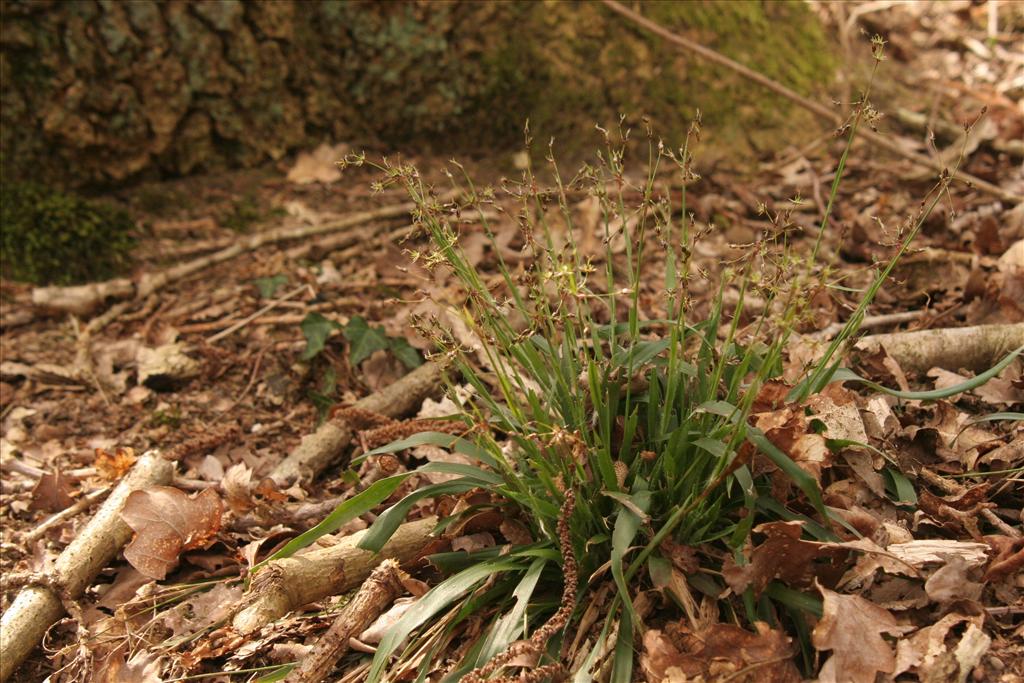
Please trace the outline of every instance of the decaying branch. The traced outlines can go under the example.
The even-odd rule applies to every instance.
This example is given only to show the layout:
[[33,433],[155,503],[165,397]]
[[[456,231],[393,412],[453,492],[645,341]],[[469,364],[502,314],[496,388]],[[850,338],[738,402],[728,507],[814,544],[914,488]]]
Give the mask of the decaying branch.
[[345,537],[336,545],[318,549],[308,553],[272,561],[256,575],[241,608],[233,617],[233,627],[242,634],[247,634],[308,603],[345,592],[361,584],[382,559],[394,558],[400,565],[416,559],[430,540],[430,532],[438,522],[436,516],[402,524],[378,554],[358,548],[358,544],[366,534],[365,530]]
[[127,279],[120,279],[72,287],[36,287],[32,293],[32,303],[41,308],[84,315],[99,307],[108,299],[145,298],[167,284],[184,278],[211,266],[224,262],[268,244],[307,238],[316,235],[343,230],[372,221],[401,217],[409,214],[416,206],[411,203],[403,203],[355,213],[339,219],[318,224],[276,229],[254,234],[218,251],[155,273],[144,273],[137,283]]
[[[271,471],[270,477],[281,485],[305,478],[313,478],[338,459],[354,437],[352,428],[342,420],[329,420],[319,427],[315,432],[304,437],[298,446]],[[398,417],[419,407],[425,398],[438,394],[442,388],[442,368],[434,362],[428,362],[381,390],[362,399],[355,404],[356,408],[392,417]]]
[[326,678],[339,659],[349,648],[349,640],[359,635],[404,592],[399,565],[395,559],[387,559],[377,566],[353,597],[340,611],[329,630],[317,642],[313,649],[287,677],[284,683],[318,683]]
[[873,335],[862,338],[855,345],[855,350],[872,353],[883,347],[905,372],[922,373],[936,366],[953,371],[964,369],[980,372],[990,368],[1009,353],[1024,346],[1024,323],[988,325],[958,328],[946,328]]
[[173,474],[174,464],[162,458],[159,452],[152,451],[143,455],[115,489],[86,526],[57,558],[51,571],[41,578],[38,584],[25,586],[0,621],[0,682],[6,681],[42,639],[45,633],[65,612],[64,601],[78,599],[104,566],[110,562],[131,537],[132,531],[119,515],[129,494],[136,490],[169,483]]

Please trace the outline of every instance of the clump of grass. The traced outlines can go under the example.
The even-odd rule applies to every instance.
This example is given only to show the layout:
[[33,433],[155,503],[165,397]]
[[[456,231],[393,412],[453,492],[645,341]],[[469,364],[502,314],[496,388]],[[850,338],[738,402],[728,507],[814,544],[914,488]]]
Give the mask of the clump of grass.
[[[459,475],[455,479],[417,489],[379,516],[360,546],[378,551],[419,499],[484,490],[461,516],[492,510],[525,525],[533,541],[510,548],[432,555],[432,563],[449,576],[410,608],[379,645],[368,680],[418,664],[422,678],[448,656],[448,645],[470,614],[483,615],[484,624],[448,664],[446,680],[482,681],[527,648],[540,657],[528,681],[561,673],[568,647],[564,627],[578,622],[586,608],[598,609],[604,628],[574,651],[575,680],[586,681],[602,666],[613,681],[632,681],[635,631],[642,626],[633,599],[671,566],[671,546],[703,547],[718,563],[726,554],[743,562],[741,550],[758,521],[804,519],[804,530],[822,541],[836,538],[815,479],[747,421],[763,387],[780,375],[786,340],[806,313],[808,294],[826,283],[830,269],[818,262],[818,252],[857,127],[872,113],[865,96],[850,123],[848,144],[838,166],[822,225],[812,247],[801,253],[787,240],[791,227],[782,215],[745,256],[722,274],[709,308],[694,306],[695,246],[702,233],[688,215],[686,188],[695,179],[690,152],[698,127],[678,151],[668,150],[650,135],[648,172],[640,184],[628,180],[622,146],[607,135],[597,161],[565,180],[550,154],[547,185],[532,169],[498,189],[477,189],[466,175],[449,174],[458,200],[442,202],[411,165],[384,163],[381,185],[401,184],[417,206],[416,221],[430,237],[431,250],[413,256],[430,267],[450,268],[466,292],[462,319],[479,339],[479,350],[471,350],[431,325],[439,353],[474,391],[461,416],[471,439],[436,433],[420,434],[369,452],[368,457],[426,443],[445,446],[471,457],[478,466],[432,463],[420,469]],[[908,223],[897,255],[881,268],[843,332],[786,398],[798,404],[828,384],[837,372],[840,348],[856,331],[870,301],[950,182],[945,175],[930,199]],[[816,598],[779,585],[756,600],[751,592],[722,604],[738,622],[801,620],[801,610],[815,610]],[[460,249],[455,217],[476,211],[499,261],[497,280],[486,280]],[[524,266],[506,263],[487,218],[509,200],[519,203],[515,218],[527,258]],[[571,202],[586,195],[599,205],[604,256],[586,256],[578,242]],[[390,496],[407,474],[376,482],[330,521],[332,528]],[[802,501],[775,500],[768,479],[751,467],[756,454],[767,458],[804,493]],[[695,589],[714,599],[726,589],[713,571],[687,577]],[[763,313],[744,325],[744,301],[754,292],[766,302]],[[666,191],[656,182],[664,166],[676,170],[679,190]],[[663,259],[663,281],[652,287],[644,264]],[[590,604],[601,585],[610,583],[613,597],[603,605]],[[653,289],[662,303],[656,315],[647,315]],[[726,305],[725,291],[737,285],[738,303]],[[329,530],[325,527],[296,543],[296,547]],[[611,248],[620,239],[624,254]]]

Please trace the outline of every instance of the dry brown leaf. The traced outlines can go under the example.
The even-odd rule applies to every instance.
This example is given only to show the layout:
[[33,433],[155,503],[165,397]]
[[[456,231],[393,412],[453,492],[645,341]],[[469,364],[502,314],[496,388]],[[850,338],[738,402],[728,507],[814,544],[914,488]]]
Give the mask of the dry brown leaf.
[[821,479],[821,472],[831,464],[832,455],[826,445],[824,437],[811,431],[808,419],[797,408],[787,407],[780,410],[756,414],[754,418],[756,427],[762,430],[770,441],[789,456],[795,463],[811,475],[820,483]]
[[801,678],[791,659],[792,651],[789,638],[783,632],[771,629],[765,622],[756,622],[756,634],[731,624],[716,623],[697,634],[681,623],[669,624],[662,630],[650,629],[643,635],[643,651],[640,658],[641,669],[648,683],[661,683],[668,680],[678,680],[725,681],[753,683],[764,681],[775,681],[783,683],[797,683]]
[[819,585],[818,588],[824,599],[823,616],[814,629],[812,635],[812,643],[819,651],[832,650],[832,655],[822,668],[818,678],[821,683],[874,683],[877,673],[892,673],[896,664],[892,649],[881,634],[898,635],[906,631],[888,611],[859,596],[838,594]]
[[[980,660],[981,656],[988,650],[991,640],[981,629],[984,621],[982,617],[952,613],[944,616],[937,622],[898,642],[894,677],[911,670],[923,681],[963,681]],[[967,624],[966,630],[960,630],[963,623]]]
[[532,535],[528,528],[517,520],[512,518],[504,518],[498,528],[507,541],[513,545],[530,545],[534,540]]
[[341,179],[341,171],[336,163],[343,159],[348,150],[348,146],[344,144],[334,145],[334,146],[324,143],[311,152],[303,152],[298,155],[294,165],[288,172],[287,177],[288,181],[297,184],[308,184],[316,182],[325,183],[332,183]]
[[102,478],[108,481],[116,481],[122,478],[131,468],[137,459],[132,448],[117,448],[113,454],[101,448],[97,448],[95,452],[94,467]]
[[116,659],[110,663],[104,680],[108,683],[162,683],[164,679],[159,675],[163,662],[159,653],[142,650],[133,655],[127,662],[123,661],[123,650],[113,655]]
[[453,551],[465,551],[471,553],[487,548],[492,547],[496,544],[495,540],[492,534],[485,532],[480,532],[466,535],[453,539],[451,545]]
[[73,492],[72,481],[64,475],[59,468],[51,472],[47,472],[41,476],[32,490],[29,510],[43,510],[49,512],[60,512],[74,503],[74,499],[69,495]]
[[251,490],[251,480],[252,470],[242,462],[234,464],[226,470],[221,481],[221,487],[229,508],[236,514],[243,514],[253,509],[255,505]]
[[1024,568],[1024,538],[1010,538],[1006,536],[986,536],[984,540],[996,551],[996,556],[992,561],[987,570],[983,580],[988,581],[997,581],[1004,578],[1018,575]]
[[731,556],[727,557],[722,569],[723,577],[735,593],[741,594],[749,587],[753,587],[755,596],[759,596],[774,578],[791,585],[806,584],[813,571],[813,560],[823,552],[820,544],[800,540],[802,529],[802,521],[787,522],[773,522],[762,524],[754,528],[754,532],[766,535],[766,540],[754,549],[747,565],[739,566],[733,562]]
[[928,598],[937,603],[945,603],[960,599],[973,600],[978,600],[982,594],[983,584],[970,580],[968,573],[971,568],[965,559],[957,554],[949,557],[945,565],[936,570],[925,582],[925,590]]
[[131,492],[121,513],[122,518],[136,533],[124,552],[125,557],[132,566],[145,575],[160,580],[177,565],[180,554],[184,551],[207,547],[213,542],[220,527],[223,508],[220,498],[213,489],[207,489],[192,497],[174,487],[158,486]]

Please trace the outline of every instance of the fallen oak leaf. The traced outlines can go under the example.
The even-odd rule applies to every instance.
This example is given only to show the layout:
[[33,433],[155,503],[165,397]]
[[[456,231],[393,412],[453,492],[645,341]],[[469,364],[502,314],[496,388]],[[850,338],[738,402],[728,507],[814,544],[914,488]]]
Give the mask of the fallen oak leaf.
[[801,540],[803,522],[768,522],[755,527],[753,532],[766,535],[766,540],[754,548],[746,565],[738,565],[728,555],[722,570],[723,576],[730,587],[737,595],[741,595],[748,587],[752,587],[755,597],[759,596],[773,579],[778,579],[787,584],[799,584],[806,581],[814,569],[814,560],[826,552],[821,544]]
[[223,505],[214,489],[207,489],[191,497],[174,487],[157,486],[131,492],[120,515],[136,534],[124,551],[125,559],[141,573],[161,581],[177,564],[182,551],[209,547],[220,529]]
[[130,470],[137,460],[133,448],[117,448],[113,454],[102,448],[96,448],[95,453],[94,466],[100,476],[104,479],[111,482],[118,481]]
[[43,510],[49,512],[59,512],[71,506],[75,501],[71,494],[73,490],[70,479],[58,468],[51,472],[44,473],[37,482],[31,493],[31,501],[29,505],[29,510]]
[[766,622],[754,623],[755,633],[731,624],[717,623],[695,632],[682,622],[666,624],[664,631],[650,629],[643,635],[643,648],[640,659],[641,670],[648,683],[661,683],[665,681],[735,681],[739,683],[753,683],[766,680],[782,683],[796,683],[802,679],[792,660],[793,650],[790,638],[780,630],[772,629]]
[[836,593],[818,584],[817,586],[823,597],[823,616],[812,632],[812,643],[817,650],[832,650],[832,655],[822,668],[818,678],[821,683],[837,682],[850,683],[874,683],[878,672],[891,674],[895,667],[895,657],[892,649],[882,636],[883,633],[898,635],[914,629],[899,624],[889,611],[859,596]]

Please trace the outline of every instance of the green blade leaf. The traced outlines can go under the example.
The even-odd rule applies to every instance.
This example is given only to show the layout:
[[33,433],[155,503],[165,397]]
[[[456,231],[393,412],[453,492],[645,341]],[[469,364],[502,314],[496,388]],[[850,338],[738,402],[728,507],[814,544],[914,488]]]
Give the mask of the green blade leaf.
[[448,494],[461,493],[480,486],[481,482],[476,479],[463,478],[424,487],[412,492],[387,510],[379,517],[369,529],[358,545],[362,549],[379,552],[404,520],[408,512],[416,502],[424,498]]
[[990,369],[968,380],[950,387],[928,391],[901,391],[888,388],[866,379],[847,368],[837,368],[828,382],[845,381],[852,381],[859,382],[877,391],[899,398],[911,400],[937,400],[960,394],[980,386],[999,374],[1004,369],[1020,354],[1024,351],[1023,345],[1010,353]]
[[[623,616],[624,623],[627,616],[635,617],[633,610],[632,601],[624,574],[623,559],[645,519],[646,514],[651,504],[651,491],[641,490],[628,497],[633,505],[626,505],[617,500],[620,506],[613,530],[612,537],[611,571],[625,608]],[[638,510],[644,517],[637,515]],[[624,493],[618,496],[626,497]]]
[[522,565],[514,560],[479,563],[443,581],[420,598],[391,628],[382,640],[373,659],[372,665],[367,678],[368,683],[376,683],[380,680],[390,657],[401,645],[410,633],[440,612],[457,599],[468,593],[479,582],[496,573],[518,569]]
[[356,517],[374,508],[389,497],[412,472],[408,472],[382,479],[374,483],[365,490],[340,504],[325,519],[315,526],[291,540],[279,550],[253,568],[253,572],[273,560],[291,556],[299,550],[313,543],[323,536],[334,532]]
[[422,445],[431,445],[449,449],[472,458],[497,469],[499,464],[486,450],[461,437],[442,432],[421,432],[404,439],[398,440],[372,450],[359,456],[352,461],[352,465],[358,465],[366,458],[370,456],[388,453],[392,453]]
[[516,601],[514,606],[496,622],[488,634],[476,660],[475,666],[481,666],[501,652],[514,640],[518,637],[525,636],[525,617],[527,608],[542,572],[547,563],[546,559],[538,558],[531,565],[512,594]]

